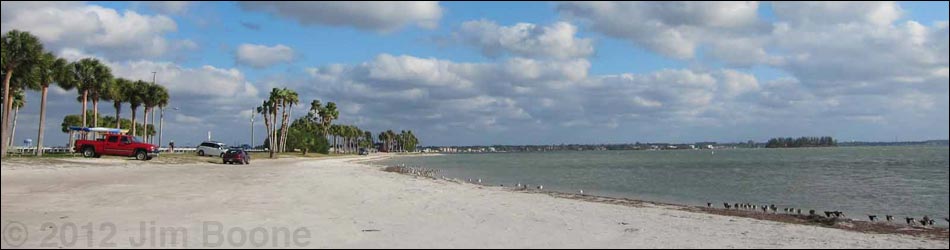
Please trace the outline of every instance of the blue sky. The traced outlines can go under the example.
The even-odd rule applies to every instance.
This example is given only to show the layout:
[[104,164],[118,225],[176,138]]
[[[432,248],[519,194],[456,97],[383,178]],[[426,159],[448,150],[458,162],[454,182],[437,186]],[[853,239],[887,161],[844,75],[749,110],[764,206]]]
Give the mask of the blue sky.
[[[120,77],[141,78],[159,70],[159,83],[172,84],[173,106],[182,106],[182,112],[168,115],[174,128],[168,135],[183,144],[198,143],[209,129],[228,143],[247,143],[249,130],[243,112],[254,107],[272,87],[292,87],[304,98],[335,101],[348,106],[341,121],[373,130],[415,130],[426,145],[519,144],[728,141],[764,140],[774,136],[835,136],[845,140],[942,139],[948,138],[946,58],[948,2],[808,3],[668,3],[612,3],[609,9],[597,3],[531,2],[444,2],[403,6],[374,3],[275,3],[195,2],[189,3],[95,2],[77,3],[3,3],[3,29],[34,30],[50,49],[64,57],[96,57],[109,62]],[[69,101],[51,102],[50,126],[58,127],[58,121],[73,108]],[[70,13],[99,14],[100,22],[55,20]],[[241,45],[276,58],[265,62],[262,56],[241,60]],[[35,126],[23,126],[17,140],[35,137]],[[34,106],[24,110],[23,124],[35,124]],[[136,17],[146,17],[135,27],[113,27],[109,24],[134,23]],[[96,34],[69,31],[101,26]],[[159,41],[169,46],[144,54],[157,46],[148,41]],[[44,13],[59,13],[55,18],[40,18]],[[20,11],[27,8],[47,10],[39,13]],[[187,87],[214,88],[189,92]],[[123,32],[142,37],[119,37]],[[366,20],[383,20],[368,25]]]

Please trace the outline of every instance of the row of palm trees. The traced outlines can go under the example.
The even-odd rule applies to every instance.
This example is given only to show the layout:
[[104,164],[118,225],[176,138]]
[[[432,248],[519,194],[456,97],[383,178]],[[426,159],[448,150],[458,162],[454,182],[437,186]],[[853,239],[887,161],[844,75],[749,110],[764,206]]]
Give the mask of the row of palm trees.
[[372,147],[373,143],[372,132],[365,131],[356,126],[350,125],[330,125],[329,134],[332,138],[331,143],[332,147],[336,153],[347,154],[353,154],[358,153],[359,148],[367,148]]
[[412,131],[402,131],[398,134],[390,130],[378,134],[379,141],[383,143],[384,151],[391,152],[401,152],[414,151],[419,144],[418,138],[414,135]]
[[[167,89],[156,84],[113,77],[110,67],[96,59],[88,58],[73,62],[60,58],[44,50],[43,44],[34,36],[27,32],[12,30],[2,36],[2,65],[0,65],[4,75],[3,88],[3,142],[12,141],[13,134],[10,128],[11,121],[10,116],[11,109],[16,108],[10,94],[30,90],[41,91],[39,126],[36,147],[36,156],[42,156],[45,131],[46,105],[49,88],[55,86],[67,91],[74,90],[78,92],[77,100],[82,106],[81,114],[83,127],[88,127],[90,121],[87,120],[88,104],[92,104],[92,124],[99,127],[99,101],[111,101],[116,111],[116,128],[122,129],[120,116],[123,104],[130,104],[132,116],[131,134],[136,136],[136,117],[138,108],[142,107],[144,112],[142,124],[149,124],[149,114],[154,125],[154,108],[163,110],[168,105],[170,97]],[[7,143],[0,143],[4,147],[0,151],[4,157],[11,146]],[[141,130],[142,138],[149,142],[154,138]]]
[[[307,115],[292,123],[290,119],[294,107],[300,103],[298,92],[285,88],[273,88],[266,100],[256,108],[256,113],[262,116],[267,130],[267,144],[270,151],[270,157],[274,157],[276,153],[293,151],[295,149],[287,148],[290,125],[299,122],[303,122],[315,128],[310,136],[322,136],[328,142],[331,152],[345,154],[357,154],[360,148],[372,148],[376,142],[372,132],[363,130],[356,126],[333,124],[334,121],[339,119],[340,113],[335,102],[329,102],[324,104],[318,100],[312,101]],[[379,142],[385,142],[385,151],[392,152],[412,151],[420,142],[411,131],[403,131],[398,134],[390,130],[379,134]]]

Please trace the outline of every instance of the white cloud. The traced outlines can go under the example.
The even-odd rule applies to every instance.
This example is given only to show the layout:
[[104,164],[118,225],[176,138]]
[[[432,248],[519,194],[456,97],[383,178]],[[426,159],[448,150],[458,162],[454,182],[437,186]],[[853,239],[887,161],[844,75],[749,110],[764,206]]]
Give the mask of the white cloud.
[[238,2],[242,9],[270,13],[280,17],[296,21],[304,25],[321,25],[354,27],[360,29],[382,32],[391,32],[409,25],[416,25],[420,27],[431,29],[437,27],[442,15],[442,9],[438,2],[288,2],[266,1],[250,2]]
[[151,9],[163,14],[170,15],[174,15],[181,14],[187,11],[187,9],[196,2],[182,1],[147,1],[143,3]]
[[278,64],[292,62],[296,57],[293,49],[287,46],[280,44],[273,46],[250,44],[240,44],[236,51],[236,63],[250,66],[256,68],[266,68]]
[[889,25],[899,19],[903,15],[903,10],[897,3],[888,1],[874,2],[838,2],[828,1],[826,2],[777,2],[773,3],[774,12],[779,19],[800,26],[833,26],[841,24],[856,23],[866,23],[881,26]]
[[714,40],[721,36],[736,33],[747,33],[759,30],[761,24],[757,16],[758,2],[565,2],[558,5],[558,10],[566,17],[587,23],[594,30],[610,36],[627,40],[635,44],[674,58],[683,59],[693,59],[698,47],[703,43]]
[[569,23],[563,22],[558,22],[548,26],[540,26],[528,23],[519,23],[512,26],[500,26],[494,22],[486,20],[464,22],[459,31],[455,32],[455,37],[463,43],[480,48],[485,55],[496,56],[507,53],[518,56],[561,59],[578,58],[588,57],[595,52],[591,39],[576,38],[577,27]]
[[2,33],[14,29],[28,31],[37,36],[51,50],[56,51],[67,48],[78,49],[91,53],[103,55],[111,59],[120,60],[142,58],[156,58],[166,56],[171,52],[196,48],[194,42],[187,40],[171,40],[164,38],[167,33],[177,32],[177,24],[170,18],[160,15],[153,16],[141,14],[130,10],[120,11],[95,5],[89,5],[82,3],[60,2],[3,2]]

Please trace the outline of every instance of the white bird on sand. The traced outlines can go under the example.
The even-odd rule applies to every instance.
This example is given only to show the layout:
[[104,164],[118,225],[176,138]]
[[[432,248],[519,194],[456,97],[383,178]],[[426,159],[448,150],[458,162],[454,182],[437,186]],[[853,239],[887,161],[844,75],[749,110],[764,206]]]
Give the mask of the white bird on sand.
[[579,192],[582,196],[584,194],[584,190],[580,190]]
[[538,188],[538,190],[543,190],[543,185],[539,185]]
[[483,180],[479,179],[476,181],[480,184],[483,182],[481,181]]

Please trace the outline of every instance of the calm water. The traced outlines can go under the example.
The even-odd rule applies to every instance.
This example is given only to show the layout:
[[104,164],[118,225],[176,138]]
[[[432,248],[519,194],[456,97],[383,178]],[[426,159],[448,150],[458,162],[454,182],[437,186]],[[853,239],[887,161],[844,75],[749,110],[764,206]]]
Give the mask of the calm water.
[[436,156],[396,158],[381,163],[391,165],[396,164],[441,169],[446,177],[464,179],[482,179],[486,184],[512,186],[518,183],[544,185],[545,189],[574,193],[582,189],[587,194],[702,206],[709,201],[721,207],[723,202],[765,204],[822,211],[839,210],[857,219],[866,219],[867,214],[921,217],[927,215],[946,225],[940,218],[946,217],[950,208],[950,167],[947,147],[844,147],[839,148],[793,149],[745,149],[709,151],[626,151],[460,154]]

